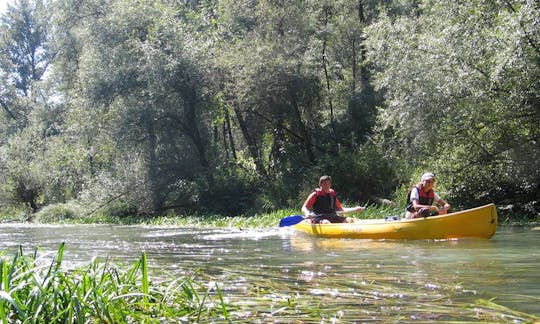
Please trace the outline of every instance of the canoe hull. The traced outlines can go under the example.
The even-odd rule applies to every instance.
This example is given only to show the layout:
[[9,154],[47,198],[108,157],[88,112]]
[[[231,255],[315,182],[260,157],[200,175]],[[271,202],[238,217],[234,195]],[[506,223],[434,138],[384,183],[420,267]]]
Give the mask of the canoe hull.
[[318,237],[337,238],[380,239],[405,240],[438,239],[451,239],[468,237],[490,239],[496,231],[498,222],[497,210],[494,204],[489,204],[484,206],[457,212],[446,215],[414,219],[409,220],[405,219],[396,221],[374,220],[358,220],[354,223],[314,224],[305,221],[294,226],[298,230]]

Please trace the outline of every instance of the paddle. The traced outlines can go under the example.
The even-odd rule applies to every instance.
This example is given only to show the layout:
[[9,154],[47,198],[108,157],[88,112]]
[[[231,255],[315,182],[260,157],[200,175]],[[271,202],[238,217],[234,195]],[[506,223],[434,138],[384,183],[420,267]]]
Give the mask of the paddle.
[[293,216],[286,217],[280,220],[279,227],[292,226],[299,223],[305,219],[307,219],[301,215],[291,215]]
[[[293,215],[284,218],[280,220],[279,227],[293,226],[301,222],[305,219],[307,219],[308,218],[301,215]],[[358,207],[353,207],[351,208],[346,208],[345,207],[343,211],[338,211],[336,212],[339,216],[340,215],[351,212],[358,211]],[[365,209],[365,207],[361,207],[360,211],[361,210]]]

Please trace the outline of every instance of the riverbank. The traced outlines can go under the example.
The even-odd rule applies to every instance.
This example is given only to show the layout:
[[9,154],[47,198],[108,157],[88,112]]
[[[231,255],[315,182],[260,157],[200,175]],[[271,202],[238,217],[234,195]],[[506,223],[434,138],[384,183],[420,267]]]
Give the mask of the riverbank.
[[[33,215],[19,212],[0,214],[0,222],[27,222],[47,224],[102,224],[125,225],[169,226],[190,227],[220,227],[243,228],[265,228],[278,226],[280,219],[300,213],[300,209],[284,209],[273,212],[265,213],[258,213],[251,215],[225,216],[221,215],[211,214],[196,215],[192,214],[181,214],[169,213],[164,215],[152,216],[139,216],[133,215],[120,217],[99,213],[86,214],[73,206],[65,205],[55,205],[44,209]],[[400,209],[389,206],[369,206],[366,210],[360,213],[354,213],[350,214],[351,217],[363,219],[369,219],[382,218],[386,216],[400,214]]]
[[[42,224],[97,224],[130,225],[165,226],[192,227],[255,228],[265,228],[278,226],[280,219],[300,213],[299,209],[286,209],[265,213],[256,213],[251,215],[226,216],[214,214],[180,214],[171,212],[164,215],[152,216],[137,215],[119,216],[104,214],[99,212],[87,213],[78,206],[63,204],[59,204],[47,207],[35,214],[30,214],[20,210],[6,211],[0,214],[0,223],[13,222],[28,222]],[[350,214],[352,218],[367,219],[383,218],[387,216],[403,216],[402,207],[391,205],[371,205],[363,212]],[[517,215],[510,214],[503,209],[499,209],[499,224],[509,225],[532,226],[540,226],[540,216],[535,220],[526,219]]]

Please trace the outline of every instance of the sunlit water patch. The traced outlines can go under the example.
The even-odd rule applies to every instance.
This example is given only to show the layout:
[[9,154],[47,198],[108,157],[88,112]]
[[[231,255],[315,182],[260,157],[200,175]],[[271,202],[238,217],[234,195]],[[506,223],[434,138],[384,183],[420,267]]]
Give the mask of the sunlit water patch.
[[231,229],[222,229],[214,231],[210,234],[202,235],[198,236],[203,240],[208,240],[215,241],[231,239],[259,240],[262,239],[277,236],[283,236],[283,231],[276,229],[261,229],[253,230]]
[[1,224],[0,229],[0,249],[8,255],[20,247],[29,252],[39,246],[40,253],[53,255],[63,241],[67,244],[64,259],[68,266],[86,265],[94,258],[109,259],[113,262],[128,263],[139,259],[143,251],[147,253],[149,266],[155,277],[165,280],[196,272],[202,281],[218,284],[234,315],[249,322],[256,318],[263,322],[311,322],[426,321],[462,321],[519,322],[528,317],[518,312],[540,316],[540,254],[536,248],[540,242],[540,232],[525,228],[503,228],[490,240],[414,241],[389,241],[334,239],[319,239],[297,233],[292,228],[246,229],[212,229],[93,225],[38,226],[23,224]]

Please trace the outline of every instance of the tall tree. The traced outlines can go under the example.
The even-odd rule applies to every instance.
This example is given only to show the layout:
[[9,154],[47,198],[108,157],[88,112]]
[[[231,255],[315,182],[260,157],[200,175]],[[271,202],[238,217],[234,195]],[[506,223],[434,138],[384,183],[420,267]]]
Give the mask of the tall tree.
[[[224,2],[220,4],[220,20],[218,20],[219,36],[232,40],[223,46],[221,63],[223,67],[226,97],[234,111],[251,156],[262,175],[266,173],[266,165],[275,165],[288,160],[283,156],[286,143],[297,145],[310,162],[315,162],[314,145],[310,125],[317,116],[317,102],[313,100],[318,97],[319,82],[311,71],[312,63],[307,55],[308,47],[309,21],[309,15],[304,14],[310,9],[305,3],[296,3],[268,1],[247,2]],[[268,155],[264,156],[264,139],[266,135],[270,139]]]
[[44,152],[48,139],[56,134],[58,123],[61,119],[57,106],[51,98],[51,85],[44,82],[48,66],[53,58],[48,46],[48,17],[44,1],[17,0],[12,5],[8,4],[7,11],[1,16],[0,41],[0,101],[2,125],[2,134],[0,142],[4,151],[0,165],[3,175],[2,180],[3,196],[16,201],[27,203],[34,212],[38,209],[38,198],[49,185],[48,179],[40,173],[42,164],[40,157]]
[[[115,149],[130,158],[114,157],[117,170],[110,170],[115,178],[125,177],[122,182],[131,184],[132,190],[124,196],[138,208],[140,212],[153,213],[167,207],[169,193],[180,180],[191,180],[206,172],[209,165],[207,150],[208,143],[206,123],[209,112],[202,108],[210,108],[212,103],[206,96],[204,74],[194,59],[202,56],[181,17],[189,9],[180,5],[176,7],[150,1],[144,1],[134,4],[128,1],[110,1],[94,7],[89,1],[85,7],[71,8],[82,18],[76,28],[70,28],[79,45],[75,47],[77,66],[75,77],[64,69],[65,77],[76,81],[76,88],[70,92],[79,96],[86,109],[100,111],[91,115],[100,119],[92,124],[99,124],[115,143]],[[110,141],[92,143],[97,151],[103,151],[102,144],[109,145]],[[137,172],[125,173],[124,168],[131,168]],[[69,53],[65,53],[64,59],[72,60]],[[80,117],[88,114],[75,113]]]
[[48,49],[47,35],[46,12],[42,1],[24,0],[17,0],[13,5],[9,4],[6,11],[0,20],[1,31],[0,44],[0,71],[2,79],[0,86],[0,105],[8,122],[15,121],[21,129],[27,125],[28,107],[22,99],[30,97],[32,88],[32,83],[41,80],[51,60],[50,53]]
[[[538,4],[530,1],[483,1],[442,3],[430,0],[422,6],[418,16],[402,17],[393,21],[384,17],[370,28],[371,60],[377,64],[377,87],[386,91],[387,104],[380,117],[380,124],[387,135],[385,146],[393,149],[395,153],[418,167],[437,165],[449,177],[454,193],[464,204],[475,204],[487,197],[499,203],[509,203],[510,192],[520,192],[523,201],[533,201],[538,192],[539,174],[537,160],[540,149],[538,142],[540,71],[538,45]],[[478,193],[476,197],[471,197],[470,192]]]

